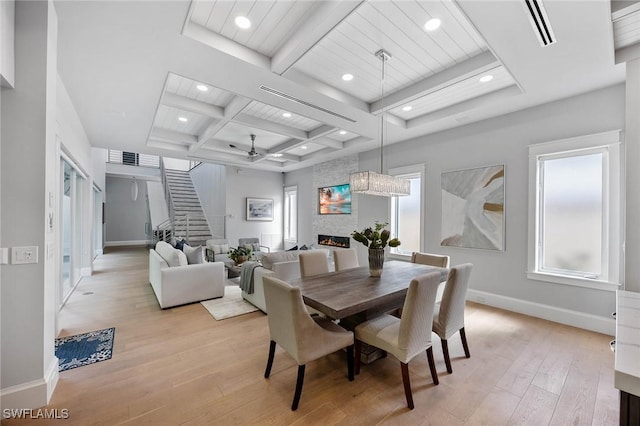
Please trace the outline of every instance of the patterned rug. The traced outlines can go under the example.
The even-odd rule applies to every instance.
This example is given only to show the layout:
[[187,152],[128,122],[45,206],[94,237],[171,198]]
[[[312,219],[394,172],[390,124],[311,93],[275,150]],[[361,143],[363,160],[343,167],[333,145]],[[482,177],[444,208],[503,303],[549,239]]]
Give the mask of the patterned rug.
[[110,359],[112,355],[115,327],[81,334],[55,339],[55,354],[59,361],[59,372],[64,371]]
[[221,320],[237,316],[256,311],[259,309],[242,298],[239,286],[226,286],[224,297],[200,302],[216,320]]

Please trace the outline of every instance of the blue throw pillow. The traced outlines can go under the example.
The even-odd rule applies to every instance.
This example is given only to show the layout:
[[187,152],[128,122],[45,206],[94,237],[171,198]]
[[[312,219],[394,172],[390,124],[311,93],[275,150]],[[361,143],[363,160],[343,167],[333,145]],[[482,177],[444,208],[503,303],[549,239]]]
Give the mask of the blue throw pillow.
[[186,243],[187,243],[185,239],[180,240],[182,241],[176,241],[176,243],[175,248],[179,250],[183,251],[183,248]]

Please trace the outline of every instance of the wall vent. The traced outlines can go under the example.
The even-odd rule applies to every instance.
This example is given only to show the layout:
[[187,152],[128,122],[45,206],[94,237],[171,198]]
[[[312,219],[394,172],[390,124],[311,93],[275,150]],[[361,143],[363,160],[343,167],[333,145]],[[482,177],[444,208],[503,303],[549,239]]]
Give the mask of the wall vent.
[[524,0],[526,10],[527,10],[530,21],[537,37],[542,46],[547,46],[556,42],[556,39],[552,29],[545,9],[541,0]]
[[262,85],[258,87],[264,91],[302,105],[304,105],[337,117],[341,118],[350,122],[355,123],[356,121],[350,118],[310,103],[303,100],[290,95],[267,86]]

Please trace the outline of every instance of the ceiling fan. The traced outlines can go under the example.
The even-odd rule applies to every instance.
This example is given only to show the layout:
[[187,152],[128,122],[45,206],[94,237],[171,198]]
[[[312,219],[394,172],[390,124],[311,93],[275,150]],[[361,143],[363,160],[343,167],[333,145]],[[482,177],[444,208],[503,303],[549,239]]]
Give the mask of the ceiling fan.
[[251,140],[251,148],[248,152],[243,150],[235,145],[233,144],[229,144],[230,147],[241,151],[246,152],[249,158],[260,156],[261,154],[256,151],[255,148],[255,140],[256,136],[255,134],[251,134],[250,136]]

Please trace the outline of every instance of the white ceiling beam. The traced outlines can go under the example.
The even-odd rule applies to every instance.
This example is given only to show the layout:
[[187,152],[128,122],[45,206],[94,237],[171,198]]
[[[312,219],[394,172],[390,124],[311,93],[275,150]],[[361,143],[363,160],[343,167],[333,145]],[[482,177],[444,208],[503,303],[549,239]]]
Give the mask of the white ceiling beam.
[[220,131],[223,127],[251,103],[251,99],[239,96],[237,96],[224,108],[224,119],[211,123],[198,138],[198,143],[192,147],[191,152],[193,152],[207,143],[207,141]]
[[336,127],[328,125],[322,125],[308,132],[308,140],[312,140],[325,136],[338,130]]
[[150,139],[162,140],[172,142],[181,142],[191,144],[196,144],[198,141],[198,136],[193,135],[172,130],[158,128],[154,127],[151,132]]
[[210,47],[237,58],[254,65],[271,70],[271,59],[264,55],[227,38],[215,33],[200,25],[189,21],[184,27],[182,34],[201,42]]
[[325,137],[320,137],[318,138],[313,140],[313,143],[337,150],[344,148],[344,143],[340,141],[335,140]]
[[[454,84],[472,76],[486,71],[501,65],[491,52],[487,51],[436,74],[420,81],[412,85],[385,96],[384,103],[385,110],[388,110],[441,89]],[[370,113],[377,114],[382,107],[382,102],[379,100],[370,104]]]
[[190,98],[171,93],[165,92],[162,99],[162,104],[179,109],[210,117],[216,119],[220,119],[224,117],[224,108]]
[[369,104],[349,94],[316,79],[309,75],[292,68],[282,75],[290,80],[303,86],[311,89],[318,93],[325,95],[345,104],[365,112],[369,113]]
[[412,128],[423,125],[432,123],[435,121],[454,115],[462,113],[503,100],[510,97],[522,94],[520,88],[515,84],[505,88],[461,102],[409,120],[407,122],[407,128]]
[[263,130],[268,132],[288,136],[292,138],[303,139],[307,139],[308,135],[306,131],[283,125],[259,118],[243,113],[236,115],[233,121],[237,123],[241,123],[245,125]]
[[277,74],[282,74],[292,67],[299,59],[321,40],[337,25],[341,22],[363,3],[363,1],[343,1],[326,1],[320,2],[311,10],[307,14],[307,20],[301,25],[296,33],[291,35],[285,43],[272,58],[271,65],[271,71]]
[[618,64],[626,62],[630,62],[636,59],[640,59],[640,43],[636,43],[631,45],[615,50],[615,63]]
[[188,148],[186,144],[177,144],[163,141],[158,139],[150,138],[147,143],[147,146],[151,148],[159,149],[176,152],[184,153],[188,152]]
[[271,148],[270,148],[269,152],[272,153],[284,153],[284,151],[287,151],[291,149],[296,148],[303,145],[307,142],[306,140],[292,139],[289,140],[284,142],[278,145]]

